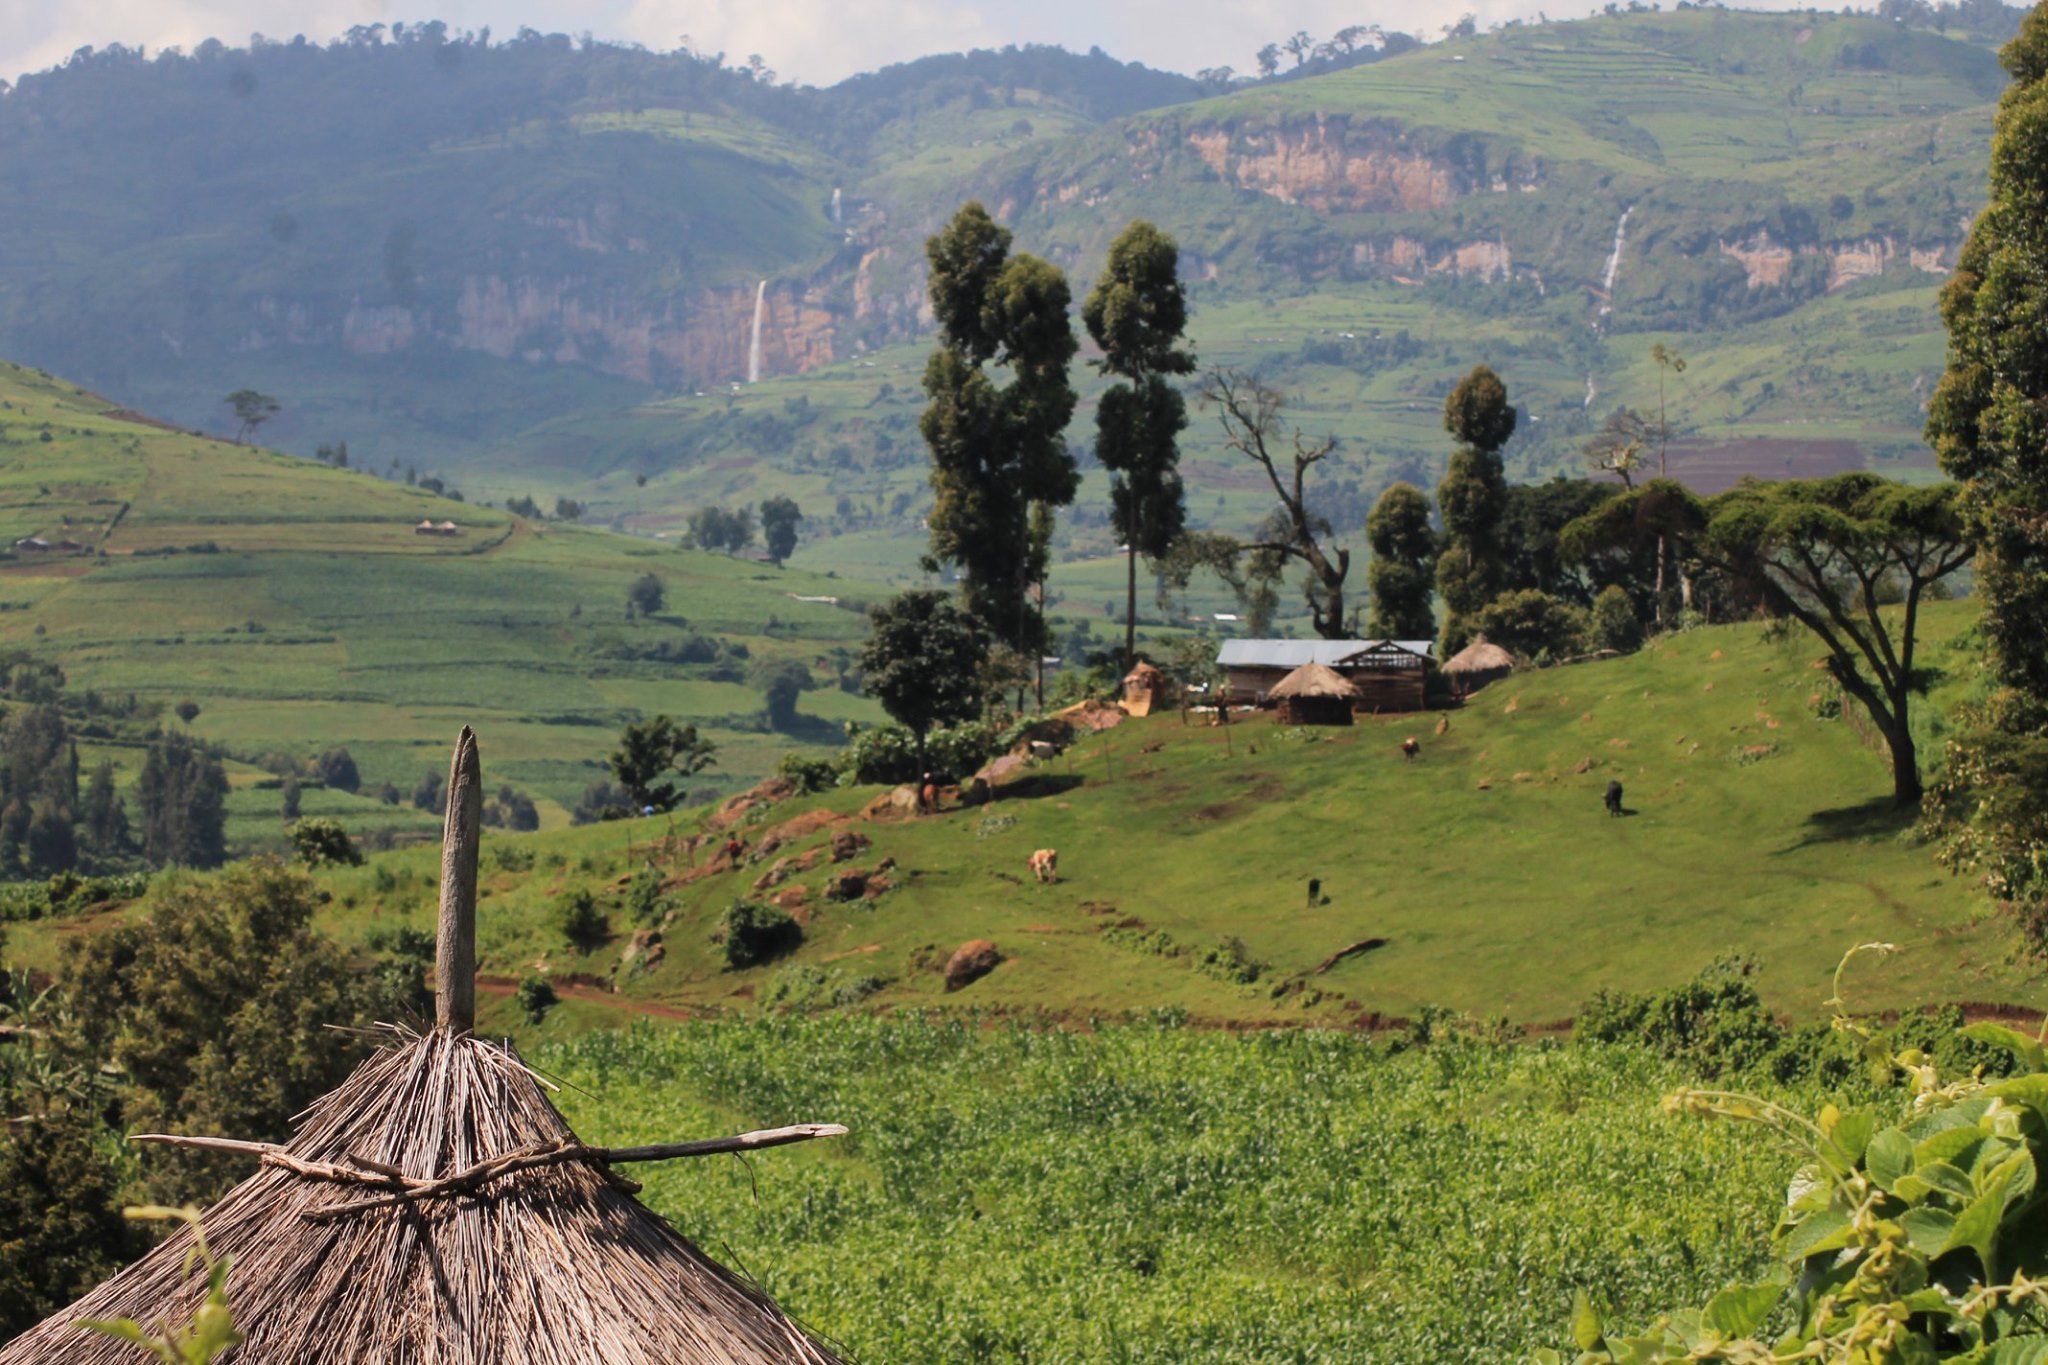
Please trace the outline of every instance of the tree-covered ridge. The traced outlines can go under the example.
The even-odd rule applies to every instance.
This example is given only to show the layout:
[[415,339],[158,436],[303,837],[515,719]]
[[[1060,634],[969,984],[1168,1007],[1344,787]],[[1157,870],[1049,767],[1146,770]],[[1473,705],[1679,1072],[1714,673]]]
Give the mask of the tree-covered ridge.
[[[1140,217],[1180,243],[1198,351],[1281,381],[1356,379],[1390,464],[1421,449],[1406,413],[1484,353],[1546,419],[1519,439],[1540,446],[1596,388],[1595,421],[1634,384],[1630,335],[1645,328],[1712,334],[1724,368],[1687,430],[1751,437],[1825,394],[1850,439],[1874,453],[1911,424],[1928,318],[1864,338],[1858,356],[1773,320],[1824,316],[1838,300],[1933,285],[1981,196],[1981,144],[2002,78],[1986,44],[1996,13],[1911,7],[1879,17],[1644,12],[1508,29],[1421,47],[1365,42],[1229,88],[1043,47],[930,58],[818,90],[788,88],[731,54],[654,53],[530,32],[491,41],[429,25],[362,29],[336,45],[271,41],[146,58],[124,47],[89,53],[0,97],[0,235],[22,247],[0,261],[0,351],[79,377],[144,410],[228,431],[220,394],[254,388],[285,404],[265,436],[303,454],[341,440],[380,463],[395,449],[476,495],[533,494],[493,482],[535,465],[579,503],[594,476],[845,447],[859,459],[892,414],[827,407],[832,372],[924,331],[921,240],[973,194],[1085,293],[1116,232]],[[762,392],[717,393],[745,378],[761,280]],[[1278,329],[1256,311],[1277,296],[1303,300]],[[807,421],[773,410],[797,394],[814,398]],[[1367,507],[1392,470],[1360,484]]]

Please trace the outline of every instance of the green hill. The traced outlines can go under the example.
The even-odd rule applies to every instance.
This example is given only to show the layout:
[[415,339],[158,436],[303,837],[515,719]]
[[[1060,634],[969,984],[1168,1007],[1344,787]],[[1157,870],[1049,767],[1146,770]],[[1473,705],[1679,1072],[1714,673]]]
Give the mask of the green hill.
[[[1218,96],[1184,78],[1042,48],[927,59],[819,91],[776,86],[687,54],[654,54],[527,33],[497,44],[428,24],[323,47],[275,43],[145,59],[122,48],[85,56],[0,96],[0,230],[16,248],[0,266],[0,352],[56,369],[187,426],[221,426],[220,394],[255,386],[285,404],[267,434],[300,454],[341,439],[372,464],[444,475],[477,497],[569,494],[628,524],[660,527],[717,498],[795,491],[812,519],[814,567],[901,571],[924,505],[914,418],[923,329],[921,238],[972,194],[1085,286],[1113,233],[1140,214],[1177,234],[1196,293],[1194,338],[1204,361],[1254,367],[1295,395],[1303,422],[1344,438],[1332,503],[1341,532],[1393,477],[1433,479],[1444,455],[1436,404],[1453,378],[1481,359],[1505,373],[1528,417],[1508,458],[1520,478],[1578,467],[1577,445],[1613,406],[1656,401],[1658,341],[1693,362],[1669,396],[1682,470],[1712,482],[1746,471],[1924,470],[1919,408],[1941,364],[1933,295],[1980,200],[1992,106],[2004,82],[1992,46],[2015,11],[1977,7],[1942,31],[1869,17],[1716,10],[1622,13],[1334,59]],[[1202,422],[1190,439],[1194,519],[1237,528],[1260,513]],[[1069,558],[1108,549],[1094,493],[1060,545]],[[762,385],[748,386],[757,296]]]
[[[1440,735],[1420,716],[1308,731],[1262,719],[1217,730],[1165,714],[1116,726],[1012,777],[992,805],[924,818],[863,815],[880,790],[836,791],[745,812],[748,862],[728,871],[710,814],[487,839],[479,948],[509,1027],[511,983],[536,970],[558,978],[586,1020],[609,1004],[662,1011],[832,1005],[969,1006],[1076,1019],[1170,1005],[1217,1022],[1353,1024],[1440,1008],[1540,1025],[1566,1019],[1601,987],[1644,990],[1678,984],[1724,954],[1754,956],[1771,1006],[1810,1018],[1847,947],[1882,940],[1906,951],[1857,971],[1858,1008],[1873,1010],[1942,1001],[2021,1002],[2039,977],[2011,956],[2012,931],[1890,811],[1884,761],[1814,703],[1825,688],[1808,643],[1740,626],[1695,630],[1633,657],[1516,676],[1476,695]],[[322,876],[335,895],[330,926],[348,937],[430,925],[439,864],[422,848]],[[775,900],[808,921],[800,950],[772,965],[729,971],[716,936],[738,899]],[[1966,686],[1967,655],[1950,642],[1971,620],[1960,603],[1931,611],[1926,636],[1930,666],[1955,670],[1944,697]],[[967,939],[990,938],[1007,960],[961,994],[948,994],[936,970]],[[590,892],[613,937],[586,953],[570,947],[557,924],[576,892]],[[487,780],[519,760],[521,732],[499,739],[481,714]],[[829,898],[833,879],[854,871],[881,877],[889,889],[843,902]],[[658,929],[663,952],[652,967],[621,965],[637,928]],[[1060,882],[1034,883],[1025,861],[1036,848],[1058,849]],[[1609,819],[1600,800],[1609,779],[1624,781],[1629,818]],[[51,930],[18,926],[12,947],[32,961]],[[1398,741],[1419,736],[1421,758],[1404,763]],[[1932,740],[1941,727],[1931,706],[1921,722]]]
[[[71,689],[201,705],[191,730],[243,761],[233,806],[239,833],[275,838],[278,795],[254,765],[271,752],[303,757],[342,745],[358,760],[367,793],[388,780],[406,793],[426,771],[444,769],[446,738],[461,721],[490,716],[501,735],[493,779],[535,796],[547,820],[560,821],[602,764],[618,725],[659,711],[700,721],[719,744],[720,766],[703,779],[707,791],[752,782],[790,748],[837,741],[837,721],[876,714],[869,702],[836,689],[830,656],[865,636],[864,618],[829,601],[844,585],[794,571],[512,516],[358,473],[171,430],[33,370],[0,367],[0,546],[28,536],[78,549],[0,551],[0,647],[26,649],[63,667]],[[801,708],[810,728],[794,736],[766,732],[759,694],[742,681],[751,659],[786,657],[819,667]],[[389,809],[369,797],[326,793],[307,812],[347,814],[353,824],[433,827],[433,818]],[[664,583],[667,602],[658,616],[626,619],[626,586],[648,572]],[[459,536],[418,536],[421,519],[458,521]],[[87,762],[110,756],[132,770],[140,754],[88,748]]]

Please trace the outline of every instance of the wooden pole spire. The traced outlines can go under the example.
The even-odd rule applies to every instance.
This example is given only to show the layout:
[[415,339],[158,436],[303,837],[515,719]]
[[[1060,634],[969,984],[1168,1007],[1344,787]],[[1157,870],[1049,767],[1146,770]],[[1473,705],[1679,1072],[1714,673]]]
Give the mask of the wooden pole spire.
[[482,800],[481,772],[475,733],[465,725],[456,744],[448,778],[436,964],[437,1025],[452,1035],[472,1031],[475,1021],[475,925]]

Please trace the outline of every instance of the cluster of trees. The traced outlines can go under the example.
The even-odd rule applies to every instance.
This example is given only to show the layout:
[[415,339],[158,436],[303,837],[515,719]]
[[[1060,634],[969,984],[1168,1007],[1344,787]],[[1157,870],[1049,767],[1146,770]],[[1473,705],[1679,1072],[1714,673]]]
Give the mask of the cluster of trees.
[[[529,496],[518,496],[506,500],[506,510],[520,516],[534,520],[546,519],[548,515],[539,503]],[[557,496],[554,503],[552,517],[556,520],[572,522],[581,520],[588,510],[585,504],[569,498]],[[409,473],[407,482],[423,485],[432,482],[435,486],[428,491],[446,492],[437,480],[418,480],[415,473]]]
[[[133,701],[113,704],[95,693],[67,694],[63,673],[52,665],[17,655],[0,663],[0,826],[0,877],[42,878],[76,870],[113,871],[147,864],[210,868],[225,861],[226,779],[219,759],[181,731],[142,732],[160,714]],[[133,794],[138,809],[132,817],[111,761],[81,773],[79,731],[92,738],[132,734],[147,745],[141,775]]]
[[[1267,43],[1254,54],[1255,67],[1260,78],[1272,78],[1281,72],[1281,56],[1291,59],[1291,71],[1305,76],[1395,54],[1420,45],[1419,40],[1407,34],[1383,29],[1379,24],[1353,24],[1337,30],[1328,40],[1318,40],[1305,30],[1298,30],[1280,41]],[[1228,82],[1230,73],[1227,67],[1197,72],[1197,80]],[[1467,15],[1462,22],[1467,33],[1471,32],[1472,18]]]
[[360,1032],[381,1019],[430,1017],[424,977],[433,946],[428,935],[402,930],[367,953],[351,954],[311,929],[320,894],[303,873],[267,860],[238,867],[216,882],[184,884],[156,893],[148,913],[78,939],[49,987],[31,990],[25,973],[0,974],[0,1210],[0,1341],[57,1310],[141,1252],[144,1243],[121,1213],[123,1203],[207,1204],[247,1172],[245,1163],[197,1152],[127,1148],[121,1136],[140,1129],[285,1140],[293,1116],[341,1081],[365,1050]]

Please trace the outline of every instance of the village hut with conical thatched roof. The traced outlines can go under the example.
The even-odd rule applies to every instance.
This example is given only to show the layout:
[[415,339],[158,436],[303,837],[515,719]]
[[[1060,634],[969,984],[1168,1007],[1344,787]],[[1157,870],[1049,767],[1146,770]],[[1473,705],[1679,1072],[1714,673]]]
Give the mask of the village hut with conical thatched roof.
[[1463,696],[1511,673],[1516,665],[1513,656],[1505,649],[1488,641],[1483,633],[1475,636],[1471,642],[1443,665],[1443,671],[1448,676],[1457,695]]
[[1303,725],[1351,725],[1354,703],[1359,695],[1355,686],[1340,674],[1320,663],[1309,662],[1293,670],[1272,689],[1268,696],[1277,704],[1279,723]]
[[[246,1153],[259,1168],[202,1216],[211,1253],[232,1259],[226,1294],[243,1342],[220,1359],[226,1365],[834,1365],[837,1359],[756,1288],[715,1262],[632,1196],[638,1188],[614,1169],[630,1162],[752,1149],[844,1132],[827,1124],[657,1147],[603,1149],[583,1145],[546,1097],[543,1085],[508,1048],[474,1037],[474,907],[482,783],[473,733],[463,730],[450,778],[437,979],[437,1027],[374,1056],[310,1110],[295,1137],[284,1146],[178,1137],[177,1144]],[[206,1296],[206,1277],[186,1275],[189,1228],[0,1351],[0,1365],[132,1365],[135,1346],[82,1328],[85,1319],[130,1318],[147,1325],[186,1322]]]

